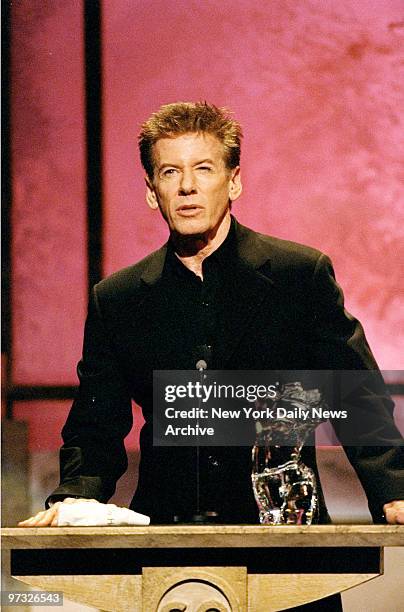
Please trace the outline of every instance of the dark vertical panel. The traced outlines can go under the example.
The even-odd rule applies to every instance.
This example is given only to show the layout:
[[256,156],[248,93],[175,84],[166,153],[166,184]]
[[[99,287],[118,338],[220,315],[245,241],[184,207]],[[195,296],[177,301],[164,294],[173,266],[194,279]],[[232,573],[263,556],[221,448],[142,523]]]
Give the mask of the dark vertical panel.
[[84,3],[85,32],[86,91],[86,124],[87,146],[87,188],[88,232],[88,284],[90,292],[93,285],[101,279],[102,275],[102,143],[102,81],[101,34],[101,8],[99,0],[91,0]]

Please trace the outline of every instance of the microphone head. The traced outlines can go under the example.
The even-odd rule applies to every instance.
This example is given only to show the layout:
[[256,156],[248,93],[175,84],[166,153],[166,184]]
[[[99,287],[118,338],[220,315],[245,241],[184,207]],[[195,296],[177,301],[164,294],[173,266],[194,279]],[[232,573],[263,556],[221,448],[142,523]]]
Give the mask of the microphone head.
[[207,368],[207,364],[205,360],[201,359],[202,360],[198,360],[196,364],[196,369],[200,371],[208,369]]

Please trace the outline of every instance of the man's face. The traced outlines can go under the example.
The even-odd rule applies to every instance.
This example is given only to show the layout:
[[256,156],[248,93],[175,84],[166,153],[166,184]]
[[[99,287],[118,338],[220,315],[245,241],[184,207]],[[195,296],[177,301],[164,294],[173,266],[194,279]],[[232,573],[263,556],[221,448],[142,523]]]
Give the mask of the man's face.
[[241,194],[241,186],[239,168],[230,170],[225,166],[223,145],[218,139],[210,134],[189,133],[175,138],[164,138],[157,141],[153,147],[154,159],[154,175],[153,182],[146,178],[147,188],[147,202],[152,209],[160,208],[161,212],[169,227],[170,232],[181,236],[204,235],[214,235],[226,216],[230,215],[230,204]]

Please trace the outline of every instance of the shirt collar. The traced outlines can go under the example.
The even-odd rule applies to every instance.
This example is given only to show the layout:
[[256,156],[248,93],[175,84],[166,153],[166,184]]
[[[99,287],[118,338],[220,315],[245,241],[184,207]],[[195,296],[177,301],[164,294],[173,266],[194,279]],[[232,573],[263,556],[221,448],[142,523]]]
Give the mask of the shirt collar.
[[[213,265],[218,264],[221,269],[229,267],[234,263],[237,254],[235,222],[233,216],[231,219],[231,224],[227,236],[221,245],[207,257],[203,261],[202,265],[204,273]],[[167,251],[166,266],[168,266],[169,270],[189,279],[189,275],[197,276],[183,264],[176,254],[173,243],[169,239],[167,247]]]

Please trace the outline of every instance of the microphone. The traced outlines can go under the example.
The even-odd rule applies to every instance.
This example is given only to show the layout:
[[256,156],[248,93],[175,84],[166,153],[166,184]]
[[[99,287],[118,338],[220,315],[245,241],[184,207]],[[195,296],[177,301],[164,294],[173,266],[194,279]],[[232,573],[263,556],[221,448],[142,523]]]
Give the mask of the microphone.
[[201,359],[197,361],[196,365],[196,369],[202,372],[202,371],[207,369],[207,364],[205,360]]

